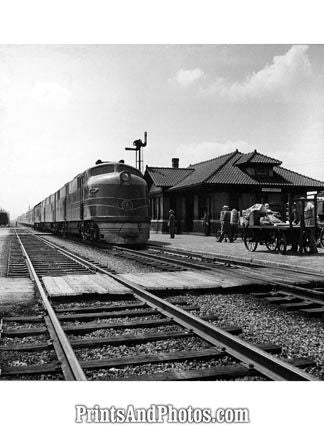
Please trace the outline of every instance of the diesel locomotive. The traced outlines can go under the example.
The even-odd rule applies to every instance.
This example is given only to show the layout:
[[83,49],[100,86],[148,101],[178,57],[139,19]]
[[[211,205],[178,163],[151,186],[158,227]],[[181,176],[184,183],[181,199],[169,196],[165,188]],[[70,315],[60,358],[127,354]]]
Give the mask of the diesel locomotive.
[[20,224],[32,226],[36,229],[49,231],[64,236],[68,234],[79,234],[81,238],[93,241],[106,241],[107,243],[128,245],[145,244],[149,237],[150,221],[148,205],[147,184],[139,170],[122,162],[101,162],[79,174],[73,179],[56,192],[52,194],[17,219]]
[[0,227],[3,226],[5,227],[9,225],[9,213],[6,211],[2,209],[0,209]]

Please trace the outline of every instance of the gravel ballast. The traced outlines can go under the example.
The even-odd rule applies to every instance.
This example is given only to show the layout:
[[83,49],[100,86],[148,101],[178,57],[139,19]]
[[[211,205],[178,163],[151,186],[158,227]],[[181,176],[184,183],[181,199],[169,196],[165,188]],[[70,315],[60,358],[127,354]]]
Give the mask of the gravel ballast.
[[18,338],[20,337],[2,337],[1,340],[1,346],[5,346],[17,344],[22,344],[20,345],[27,344],[34,344],[48,342],[49,338],[48,334],[44,333],[45,334],[40,334],[36,336],[29,336]]
[[164,326],[148,328],[142,329],[144,328],[120,329],[99,329],[89,333],[85,334],[80,334],[75,335],[73,334],[69,334],[70,340],[82,340],[91,339],[106,338],[119,337],[131,335],[140,335],[144,334],[145,335],[154,333],[171,332],[178,332],[184,330],[180,326],[174,325]]
[[0,277],[6,277],[7,267],[8,256],[10,244],[11,237],[12,238],[10,229],[5,228],[1,228],[0,231]]
[[39,352],[33,352],[5,351],[1,353],[1,360],[2,366],[11,367],[23,366],[34,365],[41,365],[49,363],[54,360],[56,360],[56,356],[54,351],[46,350]]
[[223,358],[219,359],[204,361],[195,361],[173,362],[166,363],[148,364],[137,366],[130,366],[119,369],[115,368],[105,369],[101,369],[94,371],[86,371],[86,375],[93,380],[107,380],[112,379],[116,380],[136,376],[140,377],[144,375],[158,374],[170,372],[182,372],[192,370],[205,370],[212,367],[231,366],[238,363],[230,357],[224,356]]
[[274,344],[282,346],[281,358],[288,360],[299,357],[313,357],[317,364],[317,367],[306,371],[310,371],[322,380],[324,380],[324,331],[323,322],[319,319],[303,317],[300,313],[288,313],[277,307],[269,304],[265,301],[257,299],[252,296],[244,294],[213,294],[195,295],[189,294],[167,298],[170,302],[185,301],[189,301],[200,306],[200,315],[216,314],[220,319],[212,321],[216,326],[223,327],[229,325],[241,327],[244,332],[240,336],[245,340],[253,344]]
[[[234,326],[242,328],[243,332],[240,337],[253,344],[274,344],[282,346],[282,352],[279,356],[284,360],[288,360],[299,357],[312,357],[316,362],[316,366],[305,370],[324,381],[324,335],[323,322],[318,319],[304,317],[299,313],[288,313],[277,307],[247,294],[209,294],[197,295],[189,292],[183,295],[171,296],[166,299],[174,303],[185,301],[200,307],[199,316],[215,315],[219,318],[210,322],[220,327]],[[196,337],[184,338],[156,341],[143,344],[114,346],[108,345],[75,350],[80,360],[92,360],[106,358],[118,358],[131,356],[146,355],[210,348],[210,344]],[[116,379],[130,376],[174,371],[199,370],[216,366],[236,364],[237,362],[229,356],[225,356],[221,359],[163,363],[134,366],[87,371],[87,375],[92,379]],[[119,273],[145,273],[155,271],[153,267],[145,267],[127,259],[122,259],[114,255],[111,251],[81,244],[72,240],[65,240],[52,236],[44,236],[50,241],[54,242],[67,249],[97,262]],[[126,335],[134,335],[176,331],[182,329],[175,325],[146,328],[127,329],[101,329],[83,334],[69,334],[70,340],[79,340],[91,338],[105,338]],[[50,351],[32,355],[22,353],[14,358],[6,355],[6,362],[11,365],[36,364],[51,361]],[[85,322],[89,324],[110,324],[128,321],[142,321],[162,318],[157,315],[140,317],[103,318]],[[66,304],[62,303],[55,304],[57,308],[84,306],[89,306],[88,302]],[[84,324],[82,320],[67,320],[63,323],[68,326]],[[92,301],[91,306],[115,305],[108,301]],[[1,343],[12,343],[17,338],[4,338]],[[38,327],[40,324],[32,323],[22,327]],[[9,325],[18,327],[23,326],[17,322]],[[247,380],[256,380],[250,376]],[[37,341],[33,337],[30,341]],[[30,342],[26,338],[24,343]],[[244,377],[237,380],[246,380]]]
[[76,353],[79,359],[84,360],[88,360],[105,357],[110,358],[117,358],[141,355],[147,354],[150,355],[158,354],[162,352],[167,353],[181,351],[198,350],[210,348],[210,344],[196,337],[190,337],[186,338],[183,338],[149,342],[145,344],[138,344],[130,346],[123,345],[115,346],[109,346],[109,345],[97,348],[77,349]]
[[73,240],[64,239],[54,236],[44,235],[43,237],[49,241],[54,243],[74,253],[90,260],[93,260],[97,262],[111,270],[113,270],[117,273],[147,273],[156,271],[155,268],[138,264],[134,261],[129,260],[125,258],[120,258],[117,253],[114,256],[114,252],[110,250],[87,245]]

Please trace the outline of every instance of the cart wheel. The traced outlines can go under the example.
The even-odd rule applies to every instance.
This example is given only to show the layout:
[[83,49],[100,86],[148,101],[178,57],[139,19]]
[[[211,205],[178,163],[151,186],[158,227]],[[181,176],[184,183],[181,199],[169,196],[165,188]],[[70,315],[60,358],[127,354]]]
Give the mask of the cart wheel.
[[284,234],[280,236],[278,242],[277,241],[278,249],[280,254],[284,255],[286,254],[287,246],[287,238],[285,234]]
[[249,251],[254,252],[256,249],[258,245],[258,241],[255,238],[252,232],[250,231],[249,231],[245,234],[244,239],[244,243],[246,247]]
[[319,238],[320,246],[324,248],[324,228],[322,228],[320,234]]
[[303,249],[305,254],[310,254],[311,250],[310,238],[305,234],[304,233],[303,242]]
[[266,246],[268,250],[272,252],[276,251],[278,244],[278,242],[277,237],[275,232],[270,232],[268,236],[268,238],[265,243]]

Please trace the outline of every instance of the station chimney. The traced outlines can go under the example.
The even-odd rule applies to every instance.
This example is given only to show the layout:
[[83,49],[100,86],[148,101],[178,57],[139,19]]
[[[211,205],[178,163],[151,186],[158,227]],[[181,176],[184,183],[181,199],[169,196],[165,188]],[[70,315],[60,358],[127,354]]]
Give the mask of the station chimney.
[[179,158],[172,158],[172,168],[179,168]]

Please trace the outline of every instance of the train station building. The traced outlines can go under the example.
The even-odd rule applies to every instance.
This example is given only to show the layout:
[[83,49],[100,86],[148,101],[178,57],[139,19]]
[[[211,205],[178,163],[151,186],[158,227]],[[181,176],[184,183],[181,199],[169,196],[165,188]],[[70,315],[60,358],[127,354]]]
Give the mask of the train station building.
[[144,176],[148,184],[150,203],[150,210],[152,219],[151,230],[158,232],[167,232],[168,213],[170,209],[174,209],[177,220],[179,232],[188,232],[203,233],[202,219],[206,211],[209,215],[211,220],[211,231],[214,232],[217,225],[222,207],[227,204],[230,208],[235,208],[241,211],[256,203],[269,203],[271,210],[282,212],[290,196],[294,197],[302,197],[311,191],[320,192],[324,190],[324,182],[308,177],[282,167],[282,161],[270,157],[256,151],[245,154],[237,150],[227,154],[183,168],[179,167],[179,158],[172,158],[172,167],[157,167],[147,166]]

